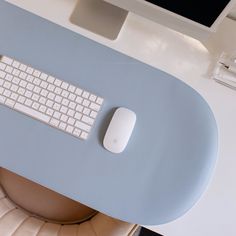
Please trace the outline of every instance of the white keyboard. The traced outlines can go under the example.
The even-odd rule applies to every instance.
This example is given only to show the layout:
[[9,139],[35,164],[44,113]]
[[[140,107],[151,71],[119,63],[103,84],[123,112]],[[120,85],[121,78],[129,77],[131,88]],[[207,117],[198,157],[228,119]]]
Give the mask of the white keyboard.
[[45,123],[83,140],[87,139],[104,99],[75,86],[53,77],[31,67],[5,56],[0,56],[0,104],[2,104],[13,109]]

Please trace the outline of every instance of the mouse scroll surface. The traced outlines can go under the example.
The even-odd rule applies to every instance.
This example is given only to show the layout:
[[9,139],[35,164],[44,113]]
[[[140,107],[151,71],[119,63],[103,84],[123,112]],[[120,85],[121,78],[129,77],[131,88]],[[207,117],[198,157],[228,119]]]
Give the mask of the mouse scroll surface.
[[111,120],[105,135],[103,142],[104,147],[109,151],[113,153],[120,153],[124,150],[127,145],[132,133],[134,127],[136,122],[136,114],[132,111],[126,108],[121,107],[116,110]]

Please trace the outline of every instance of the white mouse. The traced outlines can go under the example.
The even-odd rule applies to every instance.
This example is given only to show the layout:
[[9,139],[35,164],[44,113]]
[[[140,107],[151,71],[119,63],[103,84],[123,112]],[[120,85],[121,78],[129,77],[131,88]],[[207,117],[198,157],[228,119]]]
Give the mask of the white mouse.
[[120,107],[114,113],[107,130],[104,138],[103,143],[104,147],[109,151],[113,153],[121,153],[125,148],[129,140],[136,122],[136,114],[132,111],[126,108],[122,107]]

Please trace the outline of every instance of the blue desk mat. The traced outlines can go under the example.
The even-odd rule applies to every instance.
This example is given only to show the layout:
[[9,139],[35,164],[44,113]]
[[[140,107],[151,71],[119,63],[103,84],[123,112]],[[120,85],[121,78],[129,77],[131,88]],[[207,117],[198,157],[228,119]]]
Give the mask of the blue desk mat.
[[[91,207],[108,215],[130,222],[149,225],[160,224],[174,220],[182,215],[194,205],[206,188],[213,171],[217,157],[217,129],[214,117],[206,101],[194,90],[184,83],[170,75],[65,29],[1,1],[0,6],[0,54],[8,55],[34,67],[104,97],[105,101],[88,141],[82,141],[21,114],[1,106],[0,111],[0,166],[7,168],[21,175]],[[128,146],[122,154],[112,154],[103,148],[102,142],[105,131],[115,108],[121,106],[128,107],[137,114],[137,122]]]

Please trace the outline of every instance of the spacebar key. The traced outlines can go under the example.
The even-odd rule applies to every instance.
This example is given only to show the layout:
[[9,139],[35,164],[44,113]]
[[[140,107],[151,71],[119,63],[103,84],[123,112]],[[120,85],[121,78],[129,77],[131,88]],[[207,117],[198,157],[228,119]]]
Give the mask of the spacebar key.
[[50,117],[44,114],[43,114],[40,112],[34,110],[19,103],[16,103],[14,107],[15,109],[32,117],[41,121],[46,122],[48,123],[50,119]]

